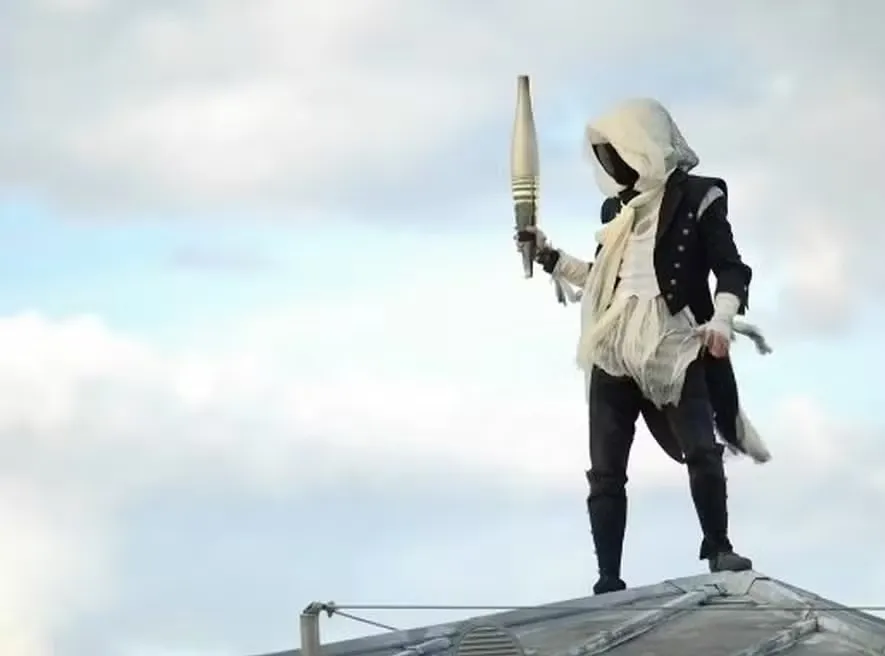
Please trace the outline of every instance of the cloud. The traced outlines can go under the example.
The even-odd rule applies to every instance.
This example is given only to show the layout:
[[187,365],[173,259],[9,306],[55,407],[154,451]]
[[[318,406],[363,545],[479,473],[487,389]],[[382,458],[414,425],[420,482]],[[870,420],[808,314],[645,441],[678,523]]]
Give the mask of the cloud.
[[[518,276],[503,273],[473,280],[470,270],[455,278],[448,269],[424,275],[418,288],[409,279],[361,292],[359,300],[346,293],[297,304],[291,310],[243,318],[181,351],[168,351],[114,331],[96,316],[75,316],[56,322],[34,313],[0,319],[0,430],[18,436],[7,445],[6,467],[23,471],[35,465],[51,480],[63,479],[72,465],[95,466],[101,462],[109,469],[103,479],[80,481],[94,492],[106,485],[135,490],[159,477],[188,477],[192,466],[219,476],[244,475],[259,486],[297,483],[303,489],[372,461],[382,474],[389,463],[400,472],[411,457],[434,458],[470,469],[543,475],[555,481],[584,449],[562,434],[541,443],[526,436],[545,433],[547,425],[563,423],[582,433],[581,378],[570,365],[572,342],[568,318],[557,326],[519,300],[527,290]],[[531,354],[514,361],[513,354],[544,332],[549,336]],[[483,440],[475,439],[464,427],[482,427]],[[535,407],[538,385],[544,385],[543,403]],[[549,310],[553,301],[545,294],[537,300]],[[509,317],[499,310],[507,303],[515,310]],[[476,338],[476,325],[482,325],[485,339]]]
[[[54,320],[35,312],[0,319],[0,481],[8,504],[0,505],[0,516],[14,532],[1,548],[0,575],[6,583],[0,601],[15,628],[0,644],[24,656],[40,656],[75,622],[110,613],[127,589],[118,587],[124,536],[120,523],[171,490],[179,492],[159,505],[179,505],[209,489],[215,497],[233,489],[262,505],[289,498],[297,525],[321,534],[324,520],[303,503],[316,495],[343,510],[368,502],[361,514],[369,517],[394,504],[389,491],[404,490],[429,506],[442,494],[469,509],[484,497],[501,498],[501,488],[549,486],[583,492],[583,420],[579,378],[572,370],[560,381],[542,353],[558,352],[568,372],[569,352],[552,341],[539,344],[538,352],[513,364],[512,352],[545,328],[546,319],[526,306],[508,320],[499,308],[532,289],[501,267],[502,275],[453,282],[450,269],[430,267],[418,289],[409,278],[361,292],[357,303],[347,290],[223,326],[180,349],[170,350],[113,329],[99,317],[83,315]],[[164,617],[135,632],[151,645],[150,636],[165,635],[170,647],[188,642],[187,631],[162,633]],[[652,457],[645,464],[650,480],[671,477],[675,469]],[[158,551],[156,533],[136,561],[141,569]],[[209,502],[193,512],[195,528],[218,508]],[[159,534],[169,531],[171,508],[159,515]],[[456,523],[459,513],[449,507],[435,515]],[[475,326],[484,325],[485,340],[476,340]],[[508,365],[512,377],[502,383],[502,367]],[[227,498],[220,507],[231,508],[237,501]],[[171,551],[189,553],[177,541]],[[173,567],[166,576],[181,580]],[[103,653],[87,644],[86,653]],[[389,530],[403,531],[396,521]]]
[[[216,333],[174,351],[117,331],[95,316],[52,320],[35,313],[0,319],[0,476],[17,502],[8,520],[23,529],[11,563],[9,596],[28,623],[21,640],[61,636],[71,653],[125,653],[127,648],[190,648],[242,653],[289,646],[294,640],[291,618],[313,596],[355,600],[452,599],[462,603],[499,603],[499,599],[541,601],[583,593],[592,574],[583,507],[586,428],[580,378],[570,366],[575,314],[554,307],[547,285],[529,285],[512,274],[510,251],[483,276],[430,265],[419,280],[398,280],[361,292],[358,303],[348,290],[216,328]],[[779,410],[754,407],[754,420],[775,450],[775,462],[762,468],[736,461],[730,466],[738,541],[772,573],[801,574],[792,560],[814,538],[818,554],[833,556],[830,526],[866,535],[865,545],[879,539],[861,507],[883,495],[880,428],[834,417],[813,397],[796,397]],[[641,429],[630,474],[634,513],[629,568],[634,585],[697,568],[695,529],[682,469],[667,461]],[[674,540],[654,563],[644,560],[663,517],[672,517]],[[817,499],[814,515],[807,511],[819,485],[849,479],[838,494]],[[394,614],[392,624],[421,623],[432,619]],[[772,544],[769,536],[787,524],[791,533]],[[838,597],[864,593],[830,584]],[[18,653],[42,656],[37,641]],[[347,635],[353,628],[334,629],[327,637]],[[561,555],[539,563],[538,553]]]
[[[884,200],[876,177],[885,164],[885,132],[876,127],[885,107],[881,66],[885,53],[874,27],[880,6],[866,1],[867,10],[849,13],[827,0],[777,5],[757,2],[718,8],[725,31],[711,28],[690,2],[664,7],[564,0],[543,6],[527,2],[473,4],[374,0],[343,12],[329,3],[179,1],[122,10],[109,2],[7,3],[0,36],[5,48],[0,142],[0,179],[7,191],[32,192],[57,204],[66,215],[110,214],[121,219],[168,210],[194,216],[233,213],[254,218],[269,212],[307,224],[344,213],[369,222],[439,219],[465,226],[463,207],[476,198],[494,199],[494,207],[506,207],[506,157],[516,73],[532,72],[544,154],[546,217],[586,214],[590,180],[581,161],[581,123],[622,95],[653,94],[670,104],[708,172],[724,175],[732,184],[734,221],[762,285],[773,278],[784,282],[783,301],[798,327],[828,333],[848,325],[861,306],[882,297],[885,269],[872,244],[881,243],[885,224],[873,218]],[[664,51],[670,63],[649,69]],[[672,35],[688,33],[692,38],[674,43]],[[612,26],[629,26],[629,40]]]
[[0,651],[26,656],[48,656],[55,654],[54,639],[70,615],[80,613],[106,600],[105,595],[109,588],[104,576],[108,556],[103,535],[91,526],[94,517],[90,506],[65,497],[66,490],[59,490],[43,485],[24,474],[10,475],[5,473],[0,476],[0,520],[5,528],[0,551],[0,574],[4,582],[0,595]]
[[[194,349],[169,354],[114,331],[94,317],[75,317],[55,322],[34,314],[0,319],[0,480],[10,505],[0,506],[0,515],[16,536],[4,542],[0,572],[6,582],[0,600],[17,632],[5,633],[1,645],[24,656],[51,654],[51,641],[75,619],[110,611],[120,590],[110,585],[119,566],[110,550],[119,549],[118,522],[165,489],[179,490],[176,506],[203,490],[237,489],[269,502],[281,496],[298,500],[317,495],[332,500],[344,493],[338,508],[358,506],[350,487],[377,509],[390,488],[426,499],[428,480],[441,490],[463,477],[473,495],[509,486],[509,480],[542,478],[552,483],[567,469],[567,487],[582,489],[581,467],[574,472],[571,435],[560,433],[536,440],[552,422],[560,420],[558,404],[530,408],[528,389],[508,397],[486,384],[460,389],[456,379],[405,380],[394,362],[390,370],[378,369],[383,359],[360,358],[359,351],[337,352],[341,335],[327,334],[325,342],[299,340],[298,323],[265,322],[268,332],[246,331],[257,339],[233,353],[209,353]],[[172,623],[167,634],[159,629],[168,618],[162,614],[143,638],[165,634],[171,647],[189,638]],[[311,353],[330,359],[325,380],[296,364]],[[321,532],[323,520],[301,507],[302,525]],[[274,338],[280,334],[300,345],[293,354]],[[374,330],[371,321],[350,326],[366,338]],[[152,550],[141,557],[154,558],[159,548],[154,537]],[[187,554],[185,546],[175,538],[174,551]],[[171,510],[160,515],[168,532]],[[379,341],[388,356],[396,353]],[[472,500],[456,493],[468,507]],[[204,638],[217,627],[200,632]]]
[[[339,194],[342,176],[355,183],[350,192],[359,192],[361,178],[372,184],[397,184],[417,156],[427,158],[458,137],[471,122],[488,114],[492,93],[485,88],[486,74],[471,72],[467,64],[476,57],[500,59],[497,49],[513,50],[512,35],[489,41],[486,31],[465,25],[449,7],[376,0],[345,12],[324,3],[261,2],[256,4],[185,2],[122,13],[101,2],[73,17],[67,12],[22,8],[13,13],[12,48],[17,63],[10,82],[15,130],[5,137],[18,142],[29,156],[15,167],[23,176],[38,176],[39,184],[73,201],[151,205],[159,202],[212,204],[279,197],[329,201],[331,194]],[[44,59],[41,43],[61,43],[72,64],[62,69]],[[39,126],[54,125],[52,133],[39,136]],[[406,47],[416,51],[406,59],[396,54]],[[64,111],[54,112],[53,102],[67,102]],[[458,38],[459,49],[450,49],[449,37]],[[43,86],[32,83],[37,74],[44,76]],[[85,86],[93,92],[86,97],[78,92]],[[6,173],[15,181],[15,169]]]
[[[274,0],[253,3],[182,1],[121,10],[111,3],[18,3],[6,18],[10,66],[5,82],[8,101],[1,142],[17,155],[1,168],[8,182],[44,190],[55,198],[140,210],[164,204],[219,207],[233,200],[333,203],[342,194],[357,202],[380,186],[388,195],[428,174],[436,179],[447,167],[468,165],[478,157],[491,166],[505,155],[515,74],[527,68],[536,76],[537,91],[546,102],[582,102],[600,82],[619,77],[601,63],[620,57],[629,69],[663,47],[673,50],[671,30],[692,30],[693,50],[715,41],[688,12],[643,6],[628,10],[613,2],[592,5],[563,0],[542,9],[531,3],[410,3],[399,0],[374,0],[344,11],[325,2],[291,3]],[[775,72],[779,97],[808,89],[812,81],[796,77],[795,66],[806,66],[811,40],[798,35],[790,42],[804,49],[798,55],[767,36],[795,18],[792,8],[748,3],[721,16],[732,28],[727,35],[717,34],[718,51],[749,57],[747,78],[777,55],[784,68]],[[800,26],[816,35],[831,31],[833,18],[853,28],[861,19],[805,11]],[[856,63],[843,53],[860,50],[856,42],[845,42],[842,56],[822,73],[829,76],[839,64]],[[501,141],[477,148],[469,145],[482,127]],[[610,30],[615,23],[632,25],[629,44]],[[756,30],[758,8],[765,7],[768,28]],[[450,170],[445,179],[462,188]],[[862,69],[854,80],[868,82]],[[490,183],[498,171],[481,176]],[[857,91],[848,80],[841,86]],[[686,54],[677,47],[674,59]]]

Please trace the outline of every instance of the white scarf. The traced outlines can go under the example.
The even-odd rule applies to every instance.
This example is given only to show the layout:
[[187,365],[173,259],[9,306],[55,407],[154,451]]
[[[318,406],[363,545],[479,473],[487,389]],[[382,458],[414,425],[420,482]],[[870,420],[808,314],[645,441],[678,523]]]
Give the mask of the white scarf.
[[611,304],[622,260],[634,226],[637,210],[647,204],[659,202],[666,186],[662,184],[641,193],[622,206],[621,211],[596,234],[596,239],[602,247],[591,268],[582,293],[582,316],[581,335],[578,347],[578,362],[582,369],[589,371],[592,367],[592,352],[600,334],[607,329],[609,322],[615,318],[613,313],[605,314]]

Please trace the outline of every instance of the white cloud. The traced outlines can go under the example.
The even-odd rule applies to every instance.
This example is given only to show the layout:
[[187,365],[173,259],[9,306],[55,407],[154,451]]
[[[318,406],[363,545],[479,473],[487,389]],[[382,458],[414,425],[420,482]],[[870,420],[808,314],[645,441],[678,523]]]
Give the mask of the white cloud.
[[[871,30],[868,13],[845,17],[834,3],[817,2],[791,14],[795,23],[787,39],[776,15],[774,21],[761,19],[752,26],[757,55],[767,63],[764,70],[752,70],[757,79],[725,85],[731,91],[709,98],[707,103],[685,103],[679,108],[682,124],[707,165],[732,177],[732,218],[745,249],[753,252],[761,286],[773,276],[785,278],[783,314],[793,328],[830,331],[849,325],[858,307],[880,300],[885,273],[882,259],[873,245],[885,239],[885,224],[875,218],[885,199],[876,177],[885,166],[885,132],[875,119],[885,111],[885,51]],[[873,15],[880,9],[869,4]],[[748,41],[746,55],[752,58]]]
[[[98,317],[82,316],[53,322],[35,313],[0,320],[0,432],[19,437],[6,447],[23,465],[55,463],[50,475],[63,477],[72,462],[92,466],[97,458],[117,457],[104,480],[79,481],[91,488],[108,484],[136,489],[172,474],[186,476],[191,466],[251,477],[261,486],[273,480],[310,486],[313,478],[370,461],[382,467],[393,454],[433,456],[468,467],[543,477],[553,484],[573,471],[575,459],[583,457],[584,421],[580,375],[572,364],[574,311],[558,310],[545,284],[529,286],[516,275],[454,278],[445,270],[424,276],[417,288],[412,280],[366,292],[360,302],[336,297],[297,305],[294,310],[250,319],[221,331],[225,340],[171,353],[110,330]],[[531,353],[515,358],[528,342],[536,344]],[[334,454],[328,463],[304,460]]]
[[808,323],[821,330],[838,331],[851,322],[852,311],[863,299],[863,287],[855,284],[853,267],[847,252],[851,246],[849,240],[844,239],[837,228],[809,211],[804,215],[809,224],[794,238],[795,250],[788,252],[781,266],[786,270],[786,283],[782,295],[782,314],[794,328],[801,328]]
[[27,476],[18,476],[2,473],[0,478],[0,521],[4,528],[0,549],[0,577],[4,581],[0,593],[0,652],[25,656],[51,656],[55,654],[54,637],[69,617],[106,600],[108,588],[104,575],[108,559],[103,538],[90,524],[94,519],[91,507],[64,496],[67,490],[54,489]]
[[[400,367],[415,368],[392,343],[397,336],[382,337],[377,313],[347,324],[351,336],[358,335],[380,351],[367,358],[359,342],[343,350],[334,333],[342,327],[327,316],[318,325],[278,318],[252,324],[244,349],[222,353],[199,352],[164,353],[133,338],[115,333],[94,316],[51,321],[35,313],[0,320],[0,479],[7,504],[0,506],[0,516],[8,536],[0,549],[1,614],[10,624],[10,631],[1,631],[0,648],[25,656],[51,654],[51,639],[61,623],[108,600],[98,591],[114,570],[102,536],[122,508],[158,488],[207,478],[225,480],[269,493],[313,490],[355,477],[374,479],[376,486],[408,485],[416,462],[432,461],[457,477],[477,470],[495,474],[500,484],[526,477],[579,489],[583,482],[573,462],[580,457],[581,413],[577,389],[569,389],[568,399],[535,401],[536,392],[508,385],[497,389],[488,377],[468,386],[461,377],[432,376],[442,357],[430,357],[430,378],[406,380]],[[380,307],[388,321],[403,320],[400,347],[414,352],[411,336],[459,349],[465,334],[453,335],[391,305]],[[321,374],[297,365],[310,356],[324,357],[330,366]],[[324,341],[310,331],[326,327]],[[393,356],[390,370],[382,363]],[[342,317],[344,307],[332,311]]]
[[[77,12],[51,5],[19,5],[9,18],[11,51],[6,78],[9,102],[1,143],[17,147],[17,166],[5,165],[5,176],[61,197],[89,196],[88,201],[224,203],[232,199],[260,200],[281,194],[304,199],[354,177],[377,183],[405,179],[416,163],[437,156],[455,140],[466,150],[454,159],[462,164],[470,157],[464,137],[484,122],[509,123],[515,73],[530,69],[543,97],[583,97],[603,59],[623,58],[629,71],[648,55],[673,46],[669,37],[674,30],[691,31],[695,48],[705,48],[714,36],[698,31],[692,3],[650,11],[651,4],[626,10],[616,2],[588,4],[567,0],[543,7],[525,2],[476,5],[375,0],[342,10],[330,3],[269,0],[252,3],[193,0],[121,10],[111,3],[78,3]],[[871,83],[869,62],[846,79],[842,66],[857,64],[877,40],[841,40],[839,56],[822,58],[811,38],[845,34],[857,27],[860,17],[814,13],[806,2],[798,32],[785,41],[783,24],[796,21],[793,3],[774,8],[764,3],[722,8],[729,31],[716,30],[716,43],[744,61],[749,75],[764,74],[747,90],[768,95],[739,103],[758,129],[773,121],[786,138],[804,140],[809,132],[829,146],[835,135],[828,122],[794,121],[791,103],[818,89],[819,113],[810,115],[824,117],[834,110],[870,121],[881,106],[881,90]],[[630,24],[631,39],[621,39],[613,25]],[[745,142],[738,156],[759,161]],[[861,93],[868,102],[846,101],[846,93]],[[758,28],[758,9],[766,11],[766,26]],[[572,80],[581,86],[572,92],[560,86]]]
[[[114,559],[105,536],[114,534],[117,515],[162,489],[208,480],[265,495],[319,494],[358,482],[365,490],[418,489],[431,470],[449,485],[472,481],[517,495],[568,495],[579,509],[585,491],[586,427],[580,377],[571,365],[576,313],[555,307],[547,285],[525,283],[506,266],[510,252],[489,268],[501,274],[471,277],[471,270],[455,277],[450,267],[429,267],[421,278],[373,288],[356,304],[343,294],[218,329],[221,340],[206,339],[183,350],[169,351],[115,331],[95,316],[50,320],[36,313],[0,319],[0,476],[15,504],[0,509],[23,541],[7,543],[13,557],[0,559],[0,574],[8,584],[0,601],[16,605],[23,640],[46,640],[60,621],[113,600]],[[788,512],[816,483],[817,472],[831,476],[854,469],[861,453],[865,470],[852,476],[859,481],[882,478],[883,453],[853,427],[834,425],[810,399],[786,400],[784,420],[765,410],[753,419],[771,443],[777,461],[761,469],[736,462],[731,471],[738,490],[753,488],[752,505],[739,492],[734,495],[750,514]],[[631,474],[633,493],[682,489],[685,473],[667,460],[641,429]],[[23,656],[42,656],[40,642],[19,648]],[[778,506],[764,495],[787,485]],[[436,545],[452,558],[458,545]],[[535,583],[525,583],[524,593],[539,594]],[[98,596],[77,597],[83,590],[99,590]],[[882,492],[869,485],[867,501]]]
[[[572,147],[545,151],[546,188],[564,196],[546,199],[547,207],[585,207],[590,176],[581,175],[577,186],[549,180],[579,166],[580,119],[623,93],[656,93],[669,103],[708,170],[734,182],[734,218],[744,249],[753,254],[761,285],[775,276],[789,278],[784,298],[802,326],[832,330],[870,297],[881,298],[885,269],[874,245],[885,239],[885,224],[875,218],[884,200],[877,175],[885,166],[885,132],[877,126],[885,108],[882,41],[874,28],[882,8],[868,0],[863,11],[846,12],[830,0],[720,6],[715,30],[691,2],[662,6],[560,0],[552,5],[521,2],[476,4],[374,0],[343,10],[330,3],[253,2],[182,0],[160,6],[119,7],[105,2],[21,3],[7,8],[0,37],[7,51],[1,87],[5,100],[0,125],[0,182],[8,190],[40,193],[72,213],[78,208],[112,208],[118,218],[159,209],[226,211],[238,206],[253,218],[258,207],[281,209],[296,218],[324,216],[336,205],[372,221],[380,214],[422,215],[462,193],[499,196],[506,154],[515,73],[529,71],[534,75],[538,116],[545,127],[561,116]],[[814,257],[798,235],[808,230],[821,237]],[[650,60],[671,72],[678,87],[655,79],[672,79],[649,70]],[[703,68],[694,53],[714,52]],[[674,44],[672,34],[691,33],[690,39]],[[610,70],[611,61],[622,62],[622,74]],[[660,59],[662,51],[673,57],[673,66]],[[629,39],[616,27],[629,25]]]

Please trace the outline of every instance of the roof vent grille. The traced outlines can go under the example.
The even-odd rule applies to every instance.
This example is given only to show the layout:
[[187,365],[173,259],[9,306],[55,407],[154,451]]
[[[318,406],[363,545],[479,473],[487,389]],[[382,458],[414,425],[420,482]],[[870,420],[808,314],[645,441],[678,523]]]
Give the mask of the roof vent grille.
[[524,650],[513,634],[499,627],[488,625],[474,625],[464,630],[456,642],[453,656],[525,656]]

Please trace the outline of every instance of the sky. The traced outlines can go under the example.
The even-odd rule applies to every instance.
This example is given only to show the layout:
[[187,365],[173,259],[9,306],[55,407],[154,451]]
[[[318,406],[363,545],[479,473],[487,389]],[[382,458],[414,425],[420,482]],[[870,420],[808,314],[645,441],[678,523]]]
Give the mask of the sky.
[[[579,310],[558,306],[544,274],[525,281],[513,244],[508,155],[518,74],[531,74],[541,150],[541,223],[557,247],[590,258],[601,200],[581,140],[586,121],[626,97],[652,96],[667,105],[702,162],[697,172],[727,179],[735,238],[754,273],[748,319],[762,327],[776,352],[764,358],[743,342],[733,348],[743,404],[774,455],[766,466],[729,459],[732,541],[762,572],[847,604],[885,604],[885,568],[877,546],[885,542],[885,427],[880,328],[885,320],[885,223],[881,219],[885,162],[885,48],[882,3],[811,0],[609,1],[317,0],[4,0],[0,5],[0,562],[0,653],[22,656],[246,656],[296,647],[299,611],[310,602],[524,605],[588,595],[594,579],[594,559],[585,512],[587,440],[583,380],[574,363]],[[661,453],[642,427],[634,447],[624,578],[633,586],[703,572],[685,472]],[[397,627],[420,626],[466,613],[386,611],[366,615]],[[322,619],[323,641],[363,635],[372,628],[342,618]]]

